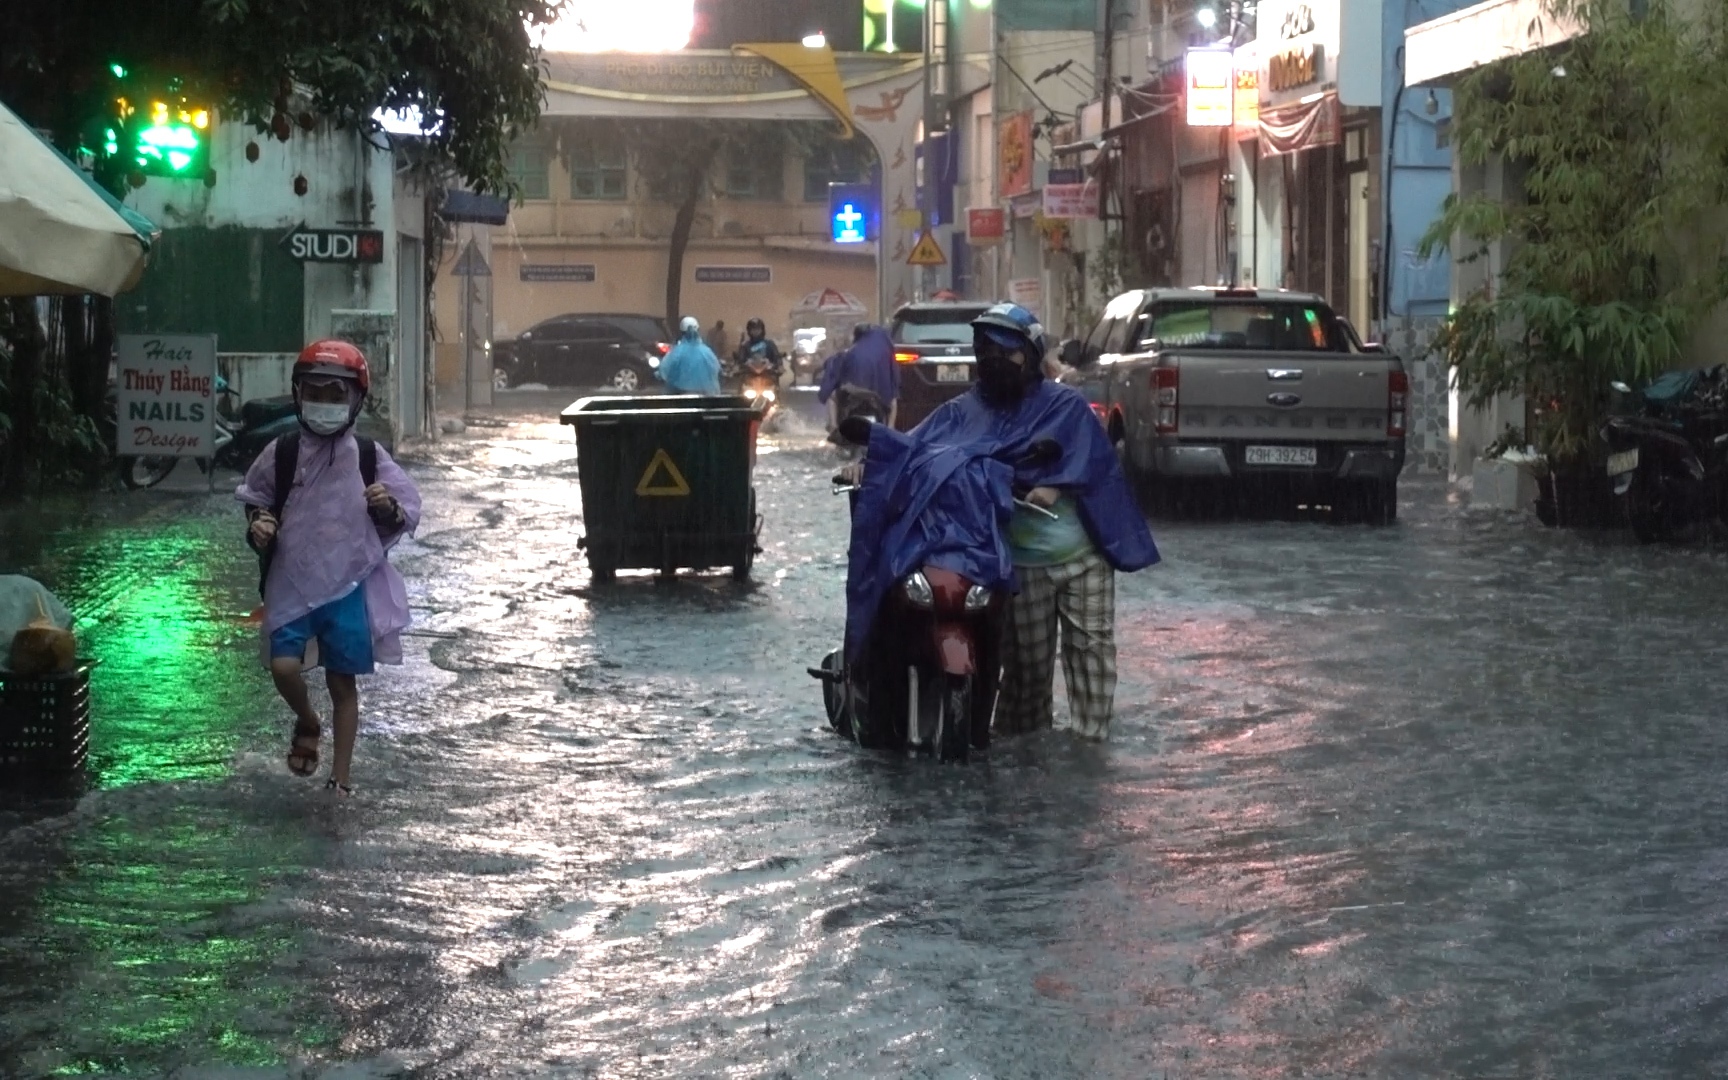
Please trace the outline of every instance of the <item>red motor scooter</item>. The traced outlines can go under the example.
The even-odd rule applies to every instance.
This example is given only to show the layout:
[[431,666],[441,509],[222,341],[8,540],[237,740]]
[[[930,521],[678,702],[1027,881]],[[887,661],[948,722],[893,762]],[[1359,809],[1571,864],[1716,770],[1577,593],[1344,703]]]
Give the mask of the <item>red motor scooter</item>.
[[[825,707],[832,727],[865,748],[931,753],[943,761],[966,761],[972,748],[986,749],[1000,678],[1000,652],[1009,596],[1005,590],[991,590],[951,570],[927,564],[900,580],[882,601],[859,659],[848,666],[842,649],[831,652],[809,674],[823,681]],[[1016,464],[1030,466],[1050,464],[1062,456],[1059,444],[1045,439]],[[857,488],[838,475],[833,481],[835,494],[851,494]],[[1024,492],[1016,491],[1015,504],[1044,514],[1049,512],[1024,501]],[[868,432],[846,432],[849,441],[868,444]]]

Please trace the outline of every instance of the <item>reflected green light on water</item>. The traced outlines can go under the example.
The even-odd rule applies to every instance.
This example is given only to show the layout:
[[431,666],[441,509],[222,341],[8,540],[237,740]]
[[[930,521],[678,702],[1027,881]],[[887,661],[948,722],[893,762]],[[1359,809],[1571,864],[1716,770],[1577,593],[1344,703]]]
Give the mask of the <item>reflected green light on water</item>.
[[[259,662],[258,627],[244,616],[256,601],[256,565],[241,541],[229,505],[165,505],[122,528],[102,523],[38,539],[40,558],[21,568],[49,584],[75,614],[80,655],[93,658],[90,779],[97,791],[85,799],[77,827],[48,833],[8,875],[14,894],[0,899],[0,966],[15,973],[0,983],[0,1075],[166,1074],[189,1061],[237,1067],[278,1067],[291,1057],[335,1046],[341,1037],[328,1000],[308,992],[306,979],[284,978],[313,941],[298,913],[283,903],[291,882],[324,859],[324,843],[299,815],[284,814],[278,793],[232,797],[240,752],[259,745],[260,730],[278,727],[282,712]],[[147,796],[127,789],[165,785]]]
[[98,566],[76,568],[61,591],[80,618],[80,651],[101,661],[92,678],[91,771],[100,787],[119,787],[144,782],[225,776],[241,732],[237,719],[258,716],[269,704],[268,684],[258,675],[254,627],[235,618],[234,583],[211,574],[209,568],[238,565],[242,573],[250,567],[209,536],[209,522],[177,523],[145,535],[132,537],[118,550],[90,551]]
[[302,990],[295,992],[275,973],[305,948],[304,932],[288,914],[267,907],[274,884],[314,860],[317,852],[300,824],[265,817],[216,823],[195,807],[180,806],[164,822],[113,817],[67,841],[64,870],[40,897],[37,921],[46,939],[39,943],[60,965],[66,985],[40,988],[53,994],[62,1046],[74,1059],[54,1064],[56,1075],[159,1069],[187,1059],[257,1067],[281,1064],[291,1052],[335,1043],[336,1034]]

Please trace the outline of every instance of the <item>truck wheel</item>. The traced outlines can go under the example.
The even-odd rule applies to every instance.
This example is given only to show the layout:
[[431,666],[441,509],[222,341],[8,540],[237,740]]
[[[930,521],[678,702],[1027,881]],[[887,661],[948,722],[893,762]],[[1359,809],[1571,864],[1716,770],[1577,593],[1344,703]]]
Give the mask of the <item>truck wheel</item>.
[[593,582],[597,584],[612,583],[615,579],[615,569],[611,567],[591,564],[591,577]]
[[1366,502],[1367,520],[1370,525],[1388,527],[1396,524],[1398,511],[1396,479],[1376,482],[1368,495]]

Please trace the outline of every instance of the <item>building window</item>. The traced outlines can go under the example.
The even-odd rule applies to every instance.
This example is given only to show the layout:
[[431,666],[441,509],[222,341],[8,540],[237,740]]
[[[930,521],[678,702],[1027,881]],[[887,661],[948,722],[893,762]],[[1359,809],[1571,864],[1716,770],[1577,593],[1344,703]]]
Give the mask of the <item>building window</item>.
[[779,151],[740,151],[731,154],[726,171],[725,193],[729,198],[765,201],[779,201],[783,195],[783,157]]
[[862,183],[871,179],[871,159],[862,135],[849,141],[829,143],[809,155],[804,161],[804,199],[808,202],[826,202],[828,198],[828,186],[832,183]]
[[570,168],[571,198],[581,200],[623,200],[626,196],[626,155],[621,142],[614,138],[594,136],[582,136],[571,144],[569,158]]
[[529,145],[519,145],[511,149],[507,167],[510,178],[518,187],[521,198],[525,200],[546,200],[550,198],[549,177],[550,154],[545,147]]

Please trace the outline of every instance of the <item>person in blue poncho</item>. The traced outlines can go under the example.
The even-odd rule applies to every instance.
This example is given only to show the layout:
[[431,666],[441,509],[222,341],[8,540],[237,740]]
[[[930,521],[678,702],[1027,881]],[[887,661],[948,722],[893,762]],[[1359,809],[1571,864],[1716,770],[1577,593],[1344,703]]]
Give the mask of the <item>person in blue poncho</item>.
[[719,380],[720,364],[713,350],[702,341],[700,323],[693,317],[686,316],[680,323],[680,340],[675,343],[661,363],[658,370],[659,377],[673,393],[718,396],[721,392]]
[[[1006,519],[1006,552],[976,551],[959,570],[988,587],[1017,585],[1002,648],[1002,682],[992,730],[1013,735],[1052,726],[1055,655],[1060,647],[1074,731],[1084,737],[1107,739],[1112,718],[1116,677],[1114,574],[1142,569],[1160,561],[1156,546],[1102,425],[1080,392],[1044,378],[1045,336],[1035,317],[1022,306],[997,304],[972,322],[979,377],[972,390],[940,407],[908,436],[873,429],[865,466],[850,467],[863,480],[854,519],[848,586],[848,655],[855,653],[887,588],[932,553],[931,530],[897,528],[895,523],[924,512],[940,491],[979,459],[1024,460],[1033,444],[1051,438],[1064,450],[1056,463],[1015,470],[1014,483],[1054,518],[1017,506]],[[956,521],[947,532],[981,536],[995,531],[984,515],[999,513],[980,498],[977,521]]]
[[861,323],[853,328],[853,345],[829,359],[823,371],[817,400],[828,407],[828,428],[834,431],[846,414],[847,398],[872,395],[888,412],[887,423],[892,426],[896,417],[899,385],[899,371],[895,362],[893,340],[882,327]]

